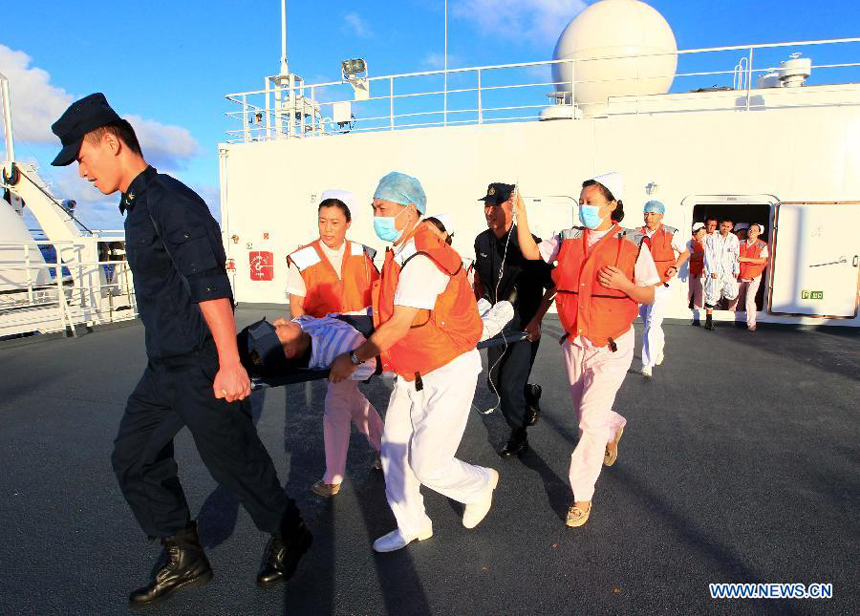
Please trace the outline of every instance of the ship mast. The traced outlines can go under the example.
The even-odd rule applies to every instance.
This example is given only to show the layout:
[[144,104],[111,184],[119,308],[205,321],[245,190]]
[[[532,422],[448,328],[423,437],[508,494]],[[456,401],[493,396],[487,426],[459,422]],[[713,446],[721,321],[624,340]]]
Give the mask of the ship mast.
[[287,56],[287,13],[286,0],[281,0],[281,47],[280,70],[280,76],[288,76],[289,72]]
[[4,124],[7,162],[14,162],[14,149],[12,129],[11,104],[11,97],[9,87],[8,78],[0,73],[0,93],[2,93],[2,101],[4,117]]

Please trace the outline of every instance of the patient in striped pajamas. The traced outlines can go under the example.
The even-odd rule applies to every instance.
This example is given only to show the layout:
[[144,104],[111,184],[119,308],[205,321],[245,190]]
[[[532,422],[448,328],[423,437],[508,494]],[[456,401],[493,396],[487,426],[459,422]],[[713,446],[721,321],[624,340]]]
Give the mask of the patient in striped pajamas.
[[[337,356],[355,349],[366,341],[365,337],[350,324],[333,316],[327,316],[318,318],[302,315],[292,320],[278,319],[272,323],[274,327],[287,359],[297,368],[322,369],[328,368]],[[357,368],[353,373],[351,379],[361,381],[369,379],[376,371],[376,358],[372,358]]]
[[[322,317],[302,315],[291,320],[280,317],[271,323],[284,352],[283,361],[272,362],[271,356],[267,361],[269,373],[276,375],[299,369],[327,369],[338,355],[350,352],[365,342],[366,338],[353,324],[363,323],[358,328],[366,327],[367,333],[371,333],[372,319],[365,311],[341,315],[333,314]],[[482,341],[499,334],[513,316],[513,306],[505,300],[491,306],[478,304],[483,324]],[[357,367],[350,380],[365,381],[376,373],[377,359],[373,358]],[[240,349],[246,348],[247,327],[240,335],[244,339],[239,344]],[[251,357],[246,361],[259,368],[260,360]]]

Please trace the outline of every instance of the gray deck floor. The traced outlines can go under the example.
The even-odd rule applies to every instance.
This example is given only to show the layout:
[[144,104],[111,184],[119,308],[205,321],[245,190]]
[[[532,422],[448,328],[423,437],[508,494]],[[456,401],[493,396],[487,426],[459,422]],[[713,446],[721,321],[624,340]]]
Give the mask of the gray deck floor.
[[[576,437],[559,349],[548,334],[559,333],[558,321],[549,317],[533,380],[544,386],[543,417],[529,435],[533,450],[521,460],[501,461],[494,452],[508,434],[501,414],[472,415],[458,455],[465,460],[499,469],[502,476],[491,513],[471,532],[460,524],[461,506],[427,490],[424,498],[436,530],[433,539],[389,555],[374,555],[370,543],[393,526],[381,474],[370,470],[372,455],[368,444],[354,432],[344,490],[329,502],[308,491],[323,471],[322,381],[254,394],[257,426],[287,489],[297,501],[315,535],[315,543],[290,583],[267,592],[252,584],[265,540],[231,495],[218,488],[199,459],[186,430],[176,440],[181,476],[217,576],[208,586],[183,593],[150,614],[362,614],[822,613],[847,614],[859,612],[858,565],[860,558],[860,344],[850,332],[761,329],[755,334],[725,326],[711,332],[681,324],[668,324],[666,361],[650,384],[631,372],[614,406],[629,419],[617,464],[600,475],[591,520],[581,529],[567,529],[562,521],[571,496],[565,476]],[[134,326],[0,350],[0,614],[110,614],[127,612],[126,593],[146,580],[160,548],[145,541],[120,494],[110,468],[112,440],[127,397],[145,367],[142,326]],[[833,582],[833,600],[710,600],[708,582]],[[381,412],[386,406],[388,385],[378,379],[365,390]],[[475,403],[484,408],[494,401],[481,379]],[[244,308],[236,315],[241,324],[257,319],[261,310]]]

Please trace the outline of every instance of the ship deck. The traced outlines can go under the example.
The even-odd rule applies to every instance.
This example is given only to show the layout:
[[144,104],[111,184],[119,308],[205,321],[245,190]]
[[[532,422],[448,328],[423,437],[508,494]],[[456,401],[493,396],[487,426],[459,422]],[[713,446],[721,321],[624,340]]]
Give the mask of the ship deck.
[[[650,383],[631,371],[614,405],[628,420],[617,463],[600,474],[590,522],[577,530],[562,523],[571,497],[566,476],[570,454],[577,440],[559,350],[552,337],[560,334],[558,320],[549,316],[532,380],[544,386],[541,421],[530,432],[531,451],[520,460],[503,461],[493,452],[508,435],[502,414],[471,415],[458,456],[499,470],[501,478],[489,516],[471,532],[460,525],[461,506],[425,489],[425,503],[434,523],[435,537],[392,554],[373,554],[371,541],[394,527],[381,473],[370,469],[372,454],[367,442],[354,432],[344,487],[336,498],[324,501],[308,490],[323,471],[322,411],[324,381],[254,393],[253,406],[258,428],[289,494],[296,499],[316,539],[291,582],[272,590],[259,590],[253,582],[265,540],[233,497],[216,485],[199,459],[187,430],[178,435],[176,451],[181,477],[215,572],[215,580],[148,611],[153,614],[329,614],[798,613],[859,613],[857,566],[860,555],[860,348],[855,330],[832,328],[810,331],[761,327],[755,334],[720,323],[714,333],[679,322],[666,323],[667,355]],[[1,614],[110,614],[127,612],[126,593],[146,581],[160,548],[145,541],[119,491],[109,465],[112,442],[125,401],[145,366],[142,325],[138,322],[77,338],[0,346],[0,607]],[[832,582],[833,600],[711,600],[708,582]],[[379,378],[364,389],[380,411],[386,407],[389,384]],[[236,312],[240,325],[257,319],[264,309],[247,307]],[[495,402],[481,378],[475,403],[484,408]]]

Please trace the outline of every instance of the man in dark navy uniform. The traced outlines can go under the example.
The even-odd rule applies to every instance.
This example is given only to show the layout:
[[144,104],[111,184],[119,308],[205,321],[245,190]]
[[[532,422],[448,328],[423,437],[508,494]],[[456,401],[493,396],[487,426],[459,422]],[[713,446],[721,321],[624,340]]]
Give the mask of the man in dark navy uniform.
[[250,383],[237,351],[231,287],[227,278],[220,229],[203,200],[187,186],[146,164],[132,126],[115,113],[102,94],[93,94],[73,103],[52,128],[64,146],[52,164],[60,167],[78,161],[80,176],[94,183],[104,195],[122,191],[120,211],[126,214],[125,229],[128,261],[132,271],[139,314],[144,326],[148,363],[142,378],[128,400],[115,443],[112,462],[123,493],[144,532],[151,538],[161,538],[168,559],[149,584],[129,595],[133,607],[162,601],[181,589],[207,583],[213,577],[178,478],[172,438],[186,425],[191,432],[203,461],[217,482],[236,493],[259,529],[271,534],[256,582],[264,588],[291,576],[312,538],[292,500],[284,493],[272,462],[253,425],[249,406]]
[[514,305],[514,318],[508,326],[513,329],[527,331],[530,339],[488,349],[489,383],[491,390],[498,394],[502,411],[511,429],[510,438],[498,454],[505,458],[522,455],[528,448],[527,428],[538,421],[541,386],[527,383],[538,350],[542,319],[552,302],[555,287],[551,277],[552,267],[541,261],[527,261],[520,250],[513,218],[511,197],[515,187],[511,184],[493,183],[488,186],[487,194],[482,198],[488,229],[476,237],[475,244],[475,292],[478,299],[484,298],[493,304],[505,299]]

